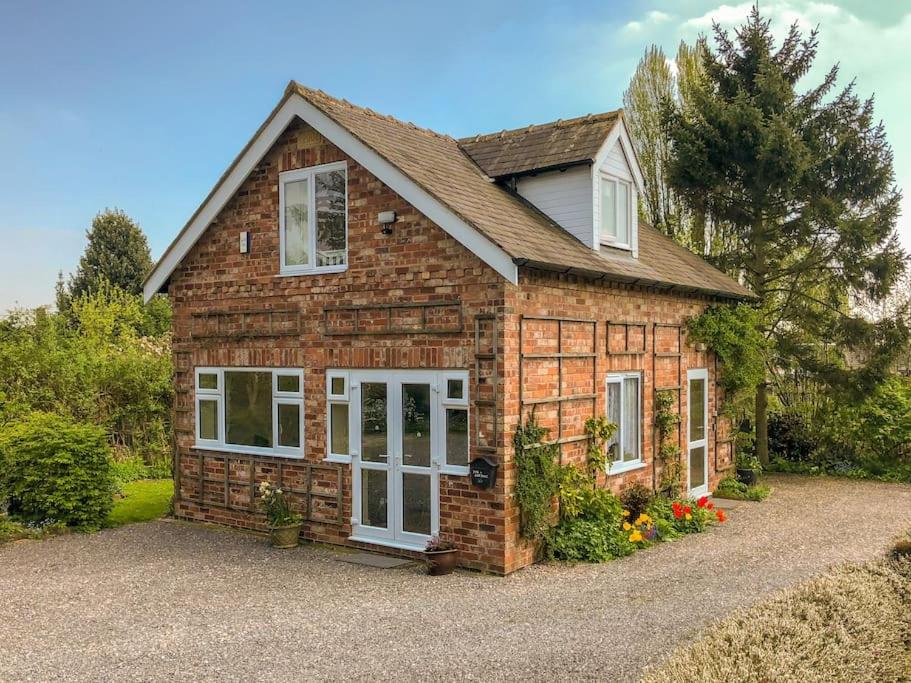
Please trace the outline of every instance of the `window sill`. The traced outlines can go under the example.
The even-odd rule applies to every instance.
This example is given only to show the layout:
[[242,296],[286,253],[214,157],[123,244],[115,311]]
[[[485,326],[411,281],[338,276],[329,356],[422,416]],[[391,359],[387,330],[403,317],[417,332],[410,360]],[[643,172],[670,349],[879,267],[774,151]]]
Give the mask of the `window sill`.
[[287,277],[312,276],[326,274],[332,274],[345,272],[348,268],[347,264],[343,265],[314,268],[294,269],[283,269],[274,277]]
[[277,451],[273,449],[268,449],[256,447],[249,447],[219,444],[204,444],[196,442],[191,448],[198,450],[241,454],[246,455],[259,455],[263,456],[285,458],[299,460],[304,459],[304,452]]
[[612,465],[608,471],[608,476],[612,476],[640,469],[646,467],[646,463],[640,460],[641,461],[634,461]]
[[602,247],[607,247],[613,249],[625,251],[632,252],[632,246],[629,244],[625,244],[617,243],[602,239],[600,239],[599,244]]
[[323,462],[329,463],[342,464],[351,464],[352,461],[351,456],[335,455],[329,455],[323,459]]

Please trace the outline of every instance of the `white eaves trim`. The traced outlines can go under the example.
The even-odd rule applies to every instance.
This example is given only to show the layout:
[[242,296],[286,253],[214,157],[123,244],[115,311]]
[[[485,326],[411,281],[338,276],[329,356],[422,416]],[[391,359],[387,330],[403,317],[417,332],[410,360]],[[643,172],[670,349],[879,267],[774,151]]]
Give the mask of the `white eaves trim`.
[[296,93],[291,93],[240,157],[158,262],[144,283],[144,295],[146,302],[161,289],[182,260],[294,118],[300,118],[354,159],[446,232],[513,284],[518,283],[518,268],[510,255],[458,216],[395,166],[386,160],[315,106]]

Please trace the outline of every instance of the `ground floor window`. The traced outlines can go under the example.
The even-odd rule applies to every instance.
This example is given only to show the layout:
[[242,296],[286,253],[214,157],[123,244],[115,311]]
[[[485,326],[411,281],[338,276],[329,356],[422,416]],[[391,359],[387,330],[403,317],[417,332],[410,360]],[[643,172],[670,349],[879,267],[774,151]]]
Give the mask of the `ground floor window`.
[[245,368],[217,368],[208,367],[196,369],[196,447],[201,448],[248,453],[302,457],[304,440],[303,371],[296,369]]
[[641,376],[639,372],[609,374],[606,381],[606,395],[607,419],[619,427],[608,444],[608,459],[611,473],[616,473],[641,464]]

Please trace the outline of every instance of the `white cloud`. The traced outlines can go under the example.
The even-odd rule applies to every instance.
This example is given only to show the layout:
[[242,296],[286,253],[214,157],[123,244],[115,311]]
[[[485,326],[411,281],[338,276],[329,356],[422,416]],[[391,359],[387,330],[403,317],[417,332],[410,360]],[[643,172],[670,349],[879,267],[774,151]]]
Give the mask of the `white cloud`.
[[630,32],[641,32],[651,27],[670,22],[673,18],[670,14],[657,10],[652,10],[647,13],[642,20],[637,20],[631,21],[624,25],[624,30]]

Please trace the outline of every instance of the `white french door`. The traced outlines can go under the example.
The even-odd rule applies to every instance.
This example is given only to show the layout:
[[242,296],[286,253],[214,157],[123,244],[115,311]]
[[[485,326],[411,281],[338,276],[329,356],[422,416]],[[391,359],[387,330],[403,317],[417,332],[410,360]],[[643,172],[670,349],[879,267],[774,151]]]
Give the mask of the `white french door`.
[[691,496],[699,496],[708,494],[708,371],[704,368],[687,370],[687,453],[688,491]]
[[438,373],[419,371],[362,370],[350,372],[351,406],[353,480],[352,515],[352,539],[422,550],[428,538],[439,533],[439,472],[441,460],[438,445],[440,403]]

